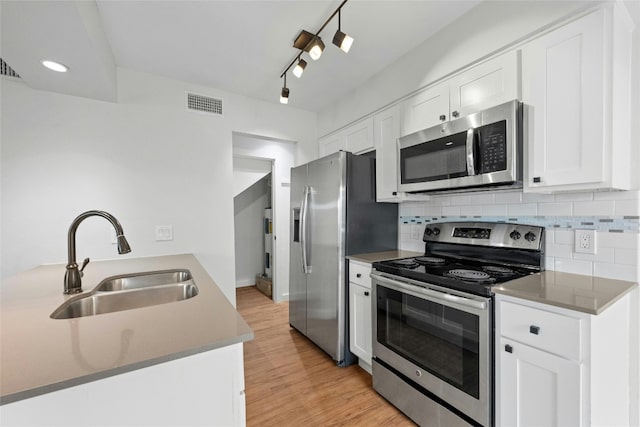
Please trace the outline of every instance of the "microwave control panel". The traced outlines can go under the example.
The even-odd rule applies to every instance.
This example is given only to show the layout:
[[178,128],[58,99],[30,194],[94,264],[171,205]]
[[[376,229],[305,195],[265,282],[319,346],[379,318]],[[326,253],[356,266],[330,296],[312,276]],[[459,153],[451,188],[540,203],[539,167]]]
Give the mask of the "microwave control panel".
[[506,122],[507,121],[501,121],[477,128],[478,141],[479,145],[479,161],[477,173],[483,174],[497,171],[506,170],[507,166]]

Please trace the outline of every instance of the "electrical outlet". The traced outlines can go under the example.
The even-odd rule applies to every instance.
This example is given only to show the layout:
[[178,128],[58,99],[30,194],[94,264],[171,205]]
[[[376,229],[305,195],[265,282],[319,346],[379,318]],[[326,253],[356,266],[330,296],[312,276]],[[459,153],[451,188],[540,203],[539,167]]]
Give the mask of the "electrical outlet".
[[158,241],[172,241],[173,239],[173,227],[170,225],[159,225],[155,227],[155,240]]
[[596,254],[596,235],[595,230],[575,230],[575,247],[574,251],[577,253]]

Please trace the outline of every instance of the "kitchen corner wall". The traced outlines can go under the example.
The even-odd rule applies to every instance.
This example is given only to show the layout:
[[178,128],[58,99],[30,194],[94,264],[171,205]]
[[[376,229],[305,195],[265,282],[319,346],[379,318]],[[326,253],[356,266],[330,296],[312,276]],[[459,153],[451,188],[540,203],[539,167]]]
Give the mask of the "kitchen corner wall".
[[[633,281],[638,281],[640,264],[639,254],[640,246],[640,191],[589,193],[541,194],[523,193],[519,191],[492,191],[452,195],[432,196],[430,201],[404,203],[400,205],[400,249],[424,251],[422,236],[426,224],[449,221],[501,221],[545,226],[546,230],[545,259],[547,269],[586,275]],[[574,229],[596,229],[596,255],[574,252]]]
[[[74,217],[86,210],[99,209],[111,212],[120,220],[132,248],[131,254],[120,256],[111,242],[110,225],[102,219],[90,218],[78,228],[77,254],[79,259],[89,256],[93,260],[109,258],[136,257],[192,252],[233,304],[235,300],[232,133],[239,132],[296,142],[296,161],[304,162],[317,155],[315,114],[218,90],[124,69],[118,69],[118,103],[105,102],[31,89],[20,80],[2,77],[0,170],[1,184],[1,272],[3,278],[45,263],[65,263],[67,254],[67,231]],[[219,117],[186,109],[186,92],[223,99],[224,115]],[[155,225],[173,225],[174,241],[155,241]],[[65,269],[61,265],[60,290]]]

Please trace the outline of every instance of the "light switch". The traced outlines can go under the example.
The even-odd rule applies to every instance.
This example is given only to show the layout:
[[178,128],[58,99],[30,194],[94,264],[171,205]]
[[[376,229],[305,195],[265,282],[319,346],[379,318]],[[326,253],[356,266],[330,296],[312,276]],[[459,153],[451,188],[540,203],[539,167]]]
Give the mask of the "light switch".
[[173,239],[173,229],[172,225],[159,225],[155,227],[155,240],[158,241],[172,241]]

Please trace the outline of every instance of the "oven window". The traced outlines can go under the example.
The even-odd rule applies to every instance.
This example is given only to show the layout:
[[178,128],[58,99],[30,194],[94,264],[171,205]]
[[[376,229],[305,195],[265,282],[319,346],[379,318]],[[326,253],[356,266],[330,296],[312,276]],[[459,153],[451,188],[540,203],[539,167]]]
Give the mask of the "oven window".
[[466,141],[467,135],[466,131],[457,134],[401,149],[400,155],[401,159],[401,183],[427,182],[457,177],[467,176],[466,151]]
[[377,285],[377,341],[391,350],[431,373],[446,382],[474,397],[479,399],[479,377],[480,373],[479,358],[479,317],[473,314],[409,295]]

